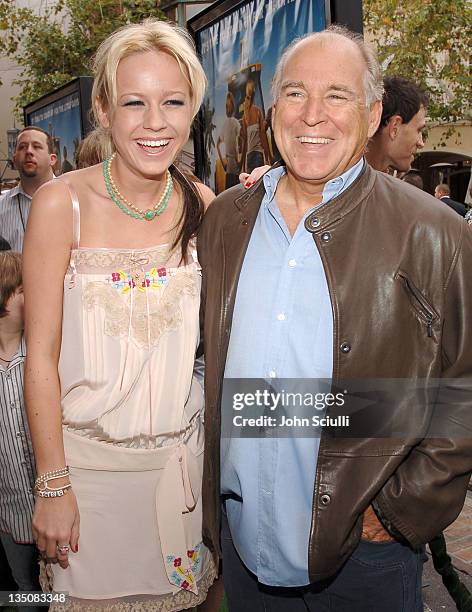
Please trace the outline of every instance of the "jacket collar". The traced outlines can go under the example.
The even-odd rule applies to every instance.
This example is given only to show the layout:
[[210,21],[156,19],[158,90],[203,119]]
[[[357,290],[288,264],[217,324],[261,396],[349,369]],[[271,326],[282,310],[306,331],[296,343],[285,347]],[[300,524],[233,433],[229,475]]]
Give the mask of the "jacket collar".
[[[262,201],[265,190],[264,186],[263,177],[261,177],[254,186],[249,189],[244,191],[240,196],[235,199],[234,203],[238,209],[243,210],[248,206],[248,200],[257,195],[260,199]],[[272,165],[271,169],[283,166],[283,161],[279,160]]]
[[[328,202],[318,207],[307,219],[309,219],[313,216],[319,218],[320,222],[318,226],[318,231],[320,231],[343,217],[357,207],[367,196],[372,190],[376,180],[377,175],[377,171],[371,168],[368,163],[364,163],[364,166],[359,175],[349,187],[338,196],[332,199]],[[265,192],[263,180],[262,177],[256,184],[234,200],[235,206],[246,216],[248,228],[252,230],[255,220]],[[284,162],[280,161],[271,167],[274,168],[281,166]]]

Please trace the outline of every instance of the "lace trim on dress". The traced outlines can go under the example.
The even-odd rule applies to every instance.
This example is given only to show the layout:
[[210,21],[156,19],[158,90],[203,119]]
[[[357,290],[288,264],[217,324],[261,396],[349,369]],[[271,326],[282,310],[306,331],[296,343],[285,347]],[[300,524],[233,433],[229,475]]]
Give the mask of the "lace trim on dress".
[[80,248],[72,252],[76,267],[96,268],[97,269],[128,268],[131,257],[142,256],[150,259],[151,255],[153,261],[159,260],[164,265],[169,265],[168,262],[176,250],[170,251],[168,245],[161,245],[151,248],[130,250],[94,249]]
[[[50,612],[91,612],[99,610],[103,612],[176,612],[197,606],[205,601],[209,589],[218,575],[212,558],[210,558],[208,569],[198,582],[198,595],[182,589],[173,594],[155,595],[134,595],[115,599],[99,600],[89,600],[70,598],[67,604],[54,603],[49,607]],[[46,593],[52,591],[52,572],[49,566],[41,563],[40,583]]]
[[103,308],[105,315],[105,334],[116,337],[125,337],[132,328],[130,336],[138,347],[147,346],[149,340],[151,346],[155,346],[163,334],[180,326],[183,320],[182,311],[179,305],[182,295],[188,295],[194,298],[197,294],[197,285],[194,271],[186,270],[172,276],[170,282],[157,290],[135,291],[133,296],[132,313],[129,294],[120,294],[111,283],[104,281],[88,281],[84,289],[83,298],[84,307],[88,310],[92,310],[96,306]]

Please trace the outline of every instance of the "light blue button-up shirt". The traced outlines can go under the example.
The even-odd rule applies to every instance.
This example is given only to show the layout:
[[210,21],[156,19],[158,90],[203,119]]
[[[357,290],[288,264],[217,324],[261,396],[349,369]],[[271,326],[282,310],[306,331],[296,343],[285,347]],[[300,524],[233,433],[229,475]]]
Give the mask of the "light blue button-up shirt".
[[[327,281],[320,255],[312,236],[304,227],[305,218],[318,207],[332,199],[348,188],[361,172],[364,162],[362,158],[357,164],[325,185],[321,203],[307,211],[292,237],[277,205],[275,195],[278,181],[285,172],[283,167],[275,168],[264,175],[265,194],[252,233],[239,278],[224,378],[331,378],[333,358],[333,320]],[[221,444],[221,487],[223,495],[229,495],[225,505],[234,544],[245,565],[256,575],[261,583],[276,586],[299,586],[308,584],[308,546],[312,515],[312,500],[320,437],[275,438],[223,438]]]

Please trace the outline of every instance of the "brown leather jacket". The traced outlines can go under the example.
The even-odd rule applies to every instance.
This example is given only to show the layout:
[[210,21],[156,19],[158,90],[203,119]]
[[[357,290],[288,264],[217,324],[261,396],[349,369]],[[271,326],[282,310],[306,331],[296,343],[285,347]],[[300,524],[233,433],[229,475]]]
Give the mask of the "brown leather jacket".
[[[369,378],[433,378],[472,379],[472,232],[463,219],[421,190],[367,167],[346,191],[308,217],[315,229],[313,237],[322,258],[330,292],[334,319],[334,380]],[[429,541],[456,518],[463,505],[472,464],[472,436],[452,439],[334,438],[322,432],[313,498],[313,514],[308,554],[310,580],[315,582],[333,575],[352,552],[361,537],[363,513],[371,503],[391,533],[400,533],[414,548]],[[204,540],[217,556],[219,552],[220,502],[220,397],[238,279],[247,246],[264,193],[262,181],[246,192],[239,186],[222,193],[208,209],[198,239],[199,260],[203,268],[202,316],[204,327],[206,417],[205,421],[206,448],[203,480]],[[450,417],[472,431],[471,384],[455,398]],[[407,402],[399,401],[399,410],[408,410]]]

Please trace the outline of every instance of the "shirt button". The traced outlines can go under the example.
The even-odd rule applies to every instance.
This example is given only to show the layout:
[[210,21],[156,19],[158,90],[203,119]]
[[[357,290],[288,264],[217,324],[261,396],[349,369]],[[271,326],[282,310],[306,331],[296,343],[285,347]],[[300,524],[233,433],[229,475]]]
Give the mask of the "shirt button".
[[331,499],[330,495],[326,494],[322,494],[320,497],[320,503],[324,506],[330,505]]
[[270,370],[269,373],[268,372],[270,378],[276,378],[276,371],[274,370]]
[[298,264],[297,263],[295,259],[290,259],[288,263],[289,267],[293,268],[294,267]]
[[284,313],[280,313],[277,315],[277,319],[280,321],[282,321],[286,319],[286,315]]
[[325,233],[321,234],[321,240],[326,243],[330,241],[332,237],[330,232],[323,232]]
[[11,408],[15,408],[16,405],[15,402],[11,402],[10,405]]
[[349,343],[345,342],[343,342],[340,346],[340,350],[344,353],[349,353],[351,349],[351,345]]
[[16,432],[16,434],[15,434],[17,438],[21,437],[21,432]]

